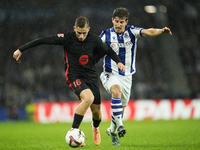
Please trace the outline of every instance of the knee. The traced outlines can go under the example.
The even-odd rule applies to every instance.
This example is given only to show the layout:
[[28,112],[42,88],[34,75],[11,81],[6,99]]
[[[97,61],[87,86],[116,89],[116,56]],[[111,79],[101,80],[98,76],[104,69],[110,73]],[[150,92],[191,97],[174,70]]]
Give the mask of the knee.
[[94,100],[94,96],[84,96],[86,97],[81,97],[82,103],[84,103],[85,106],[87,106],[87,108],[90,107]]
[[84,90],[82,93],[81,91],[80,98],[82,101],[83,103],[84,101],[85,105],[89,106],[93,103],[94,99],[94,96],[90,90]]
[[90,106],[93,102],[94,100],[94,96],[89,96],[83,99],[83,100],[86,104],[86,105]]
[[111,88],[111,92],[113,97],[118,98],[120,98],[122,93],[121,87],[118,85],[113,85]]

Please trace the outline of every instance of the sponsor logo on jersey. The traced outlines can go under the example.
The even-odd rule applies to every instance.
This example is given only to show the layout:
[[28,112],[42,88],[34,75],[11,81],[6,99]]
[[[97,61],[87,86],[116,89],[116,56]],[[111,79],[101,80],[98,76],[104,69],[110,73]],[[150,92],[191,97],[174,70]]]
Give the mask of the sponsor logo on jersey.
[[82,55],[79,59],[79,63],[82,65],[86,65],[87,64],[89,59],[88,55]]
[[64,34],[57,34],[58,37],[64,37]]
[[117,45],[112,43],[110,46],[111,48],[115,48],[116,46]]
[[125,43],[117,43],[117,46],[120,47],[125,47],[133,44],[131,43],[133,42],[129,41]]

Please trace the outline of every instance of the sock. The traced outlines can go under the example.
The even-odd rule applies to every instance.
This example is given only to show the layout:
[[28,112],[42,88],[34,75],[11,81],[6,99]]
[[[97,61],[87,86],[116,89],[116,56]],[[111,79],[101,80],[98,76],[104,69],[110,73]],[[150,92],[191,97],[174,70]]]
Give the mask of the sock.
[[116,98],[112,97],[111,102],[112,117],[112,122],[114,119],[114,123],[115,122],[117,126],[119,126],[123,125],[122,120],[122,113],[123,107],[121,102],[121,98]]
[[80,125],[84,116],[80,115],[75,113],[74,116],[73,125],[72,123],[72,128],[79,128]]
[[116,128],[117,130],[117,126],[113,117],[111,116],[112,117],[111,126],[110,124],[111,132],[116,134],[117,132]]
[[101,121],[101,119],[99,120],[95,120],[93,117],[93,126],[94,128],[98,128]]

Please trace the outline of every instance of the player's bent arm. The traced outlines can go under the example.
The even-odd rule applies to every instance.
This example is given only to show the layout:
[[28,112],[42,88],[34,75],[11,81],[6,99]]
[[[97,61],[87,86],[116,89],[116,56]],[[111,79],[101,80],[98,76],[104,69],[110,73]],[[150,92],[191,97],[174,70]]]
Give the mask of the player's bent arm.
[[122,61],[120,59],[115,52],[110,48],[110,49],[107,53],[108,56],[118,64],[118,63]]
[[117,67],[123,72],[125,72],[125,68],[126,69],[123,63],[119,62],[118,64],[117,62]]
[[125,68],[124,64],[123,64],[118,56],[111,48],[107,46],[107,54],[110,58],[116,62],[118,68],[123,72],[125,72]]
[[108,49],[110,49],[108,53],[107,54],[109,57],[117,63],[117,67],[123,72],[125,72],[125,67],[123,63],[122,63],[120,59],[114,51],[110,48]]
[[143,29],[141,32],[142,36],[147,37],[151,37],[158,36],[164,34],[168,34],[172,35],[172,34],[171,30],[167,27],[165,27],[161,29],[152,28],[148,29]]
[[19,61],[19,60],[22,54],[22,53],[19,49],[17,50],[13,53],[13,58],[17,60],[15,61]]

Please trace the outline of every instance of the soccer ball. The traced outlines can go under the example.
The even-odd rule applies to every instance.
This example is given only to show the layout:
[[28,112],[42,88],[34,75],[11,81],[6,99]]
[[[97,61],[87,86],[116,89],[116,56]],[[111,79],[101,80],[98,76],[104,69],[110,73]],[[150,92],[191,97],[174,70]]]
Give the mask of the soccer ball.
[[65,137],[67,144],[72,147],[78,147],[83,145],[85,140],[85,136],[83,132],[84,131],[82,131],[79,129],[72,129],[68,131]]

